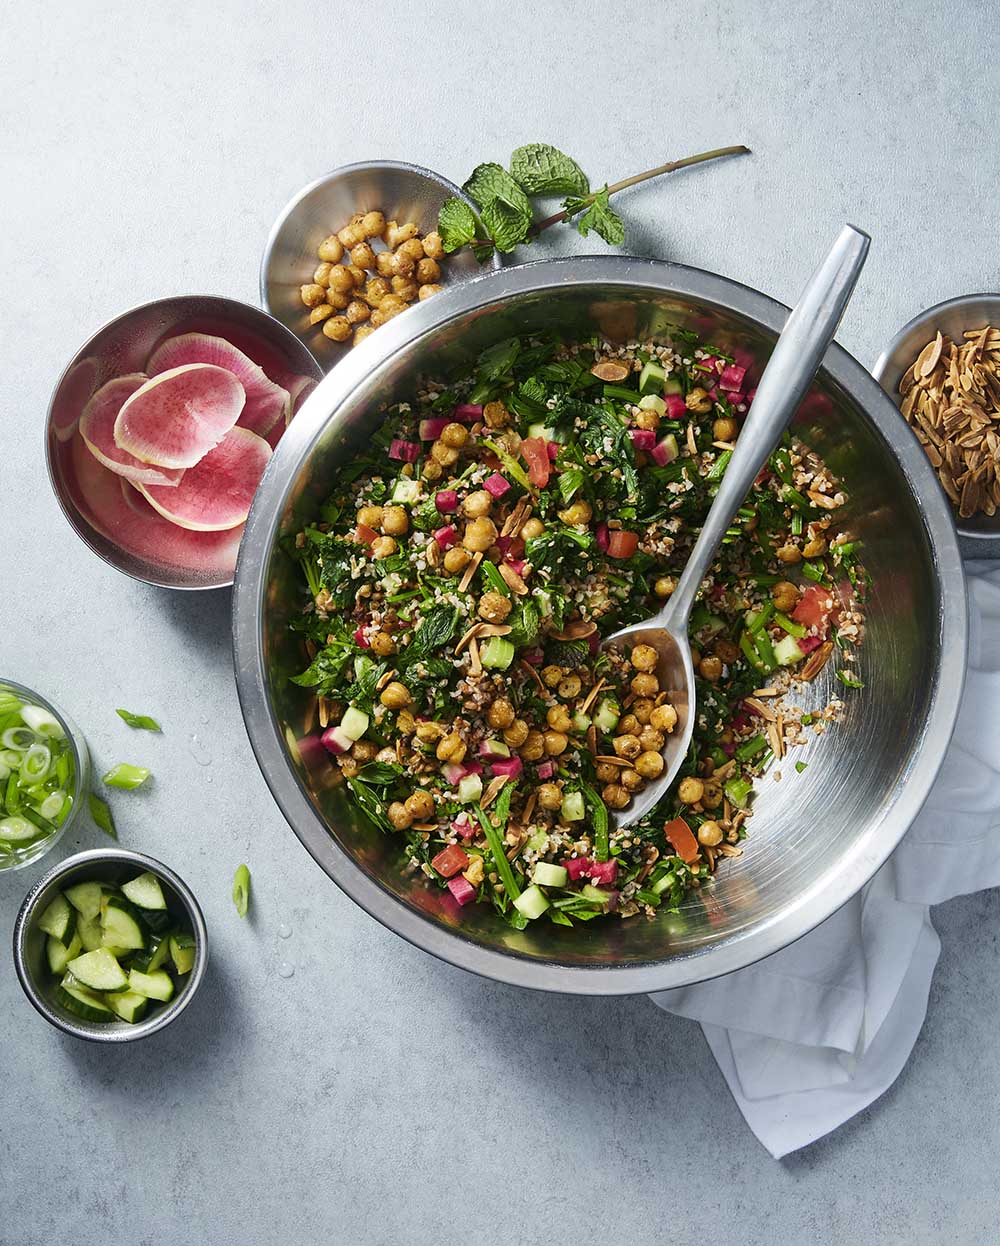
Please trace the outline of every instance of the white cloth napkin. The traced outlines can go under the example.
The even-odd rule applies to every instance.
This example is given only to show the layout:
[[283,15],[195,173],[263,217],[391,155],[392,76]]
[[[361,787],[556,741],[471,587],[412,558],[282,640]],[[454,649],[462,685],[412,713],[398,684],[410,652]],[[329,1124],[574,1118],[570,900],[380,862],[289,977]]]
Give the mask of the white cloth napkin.
[[1000,757],[995,742],[1000,731],[1000,571],[969,563],[970,642],[968,679],[955,735],[938,778],[923,809],[891,858],[862,892],[815,930],[788,948],[749,968],[700,985],[653,994],[650,999],[665,1010],[699,1021],[733,1096],[753,1132],[776,1159],[816,1140],[864,1109],[891,1085],[908,1059],[925,1017],[930,984],[940,948],[928,906],[962,894],[1000,885]]

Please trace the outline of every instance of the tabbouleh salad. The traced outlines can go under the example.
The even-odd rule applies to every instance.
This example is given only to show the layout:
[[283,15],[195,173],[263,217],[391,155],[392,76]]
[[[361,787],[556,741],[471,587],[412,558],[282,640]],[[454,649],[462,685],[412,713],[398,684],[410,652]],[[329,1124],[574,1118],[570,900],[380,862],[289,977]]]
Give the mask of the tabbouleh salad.
[[866,582],[856,543],[837,518],[846,498],[824,464],[789,433],[771,457],[724,541],[691,618],[697,702],[693,742],[678,778],[655,808],[630,826],[611,828],[608,810],[627,810],[633,794],[663,770],[662,748],[677,716],[658,683],[648,645],[614,654],[600,651],[601,637],[652,615],[671,593],[729,460],[753,395],[744,365],[680,332],[668,346],[513,338],[486,349],[471,372],[449,383],[424,383],[413,401],[388,408],[366,451],[338,473],[319,520],[294,539],[310,598],[293,625],[304,639],[310,662],[295,682],[314,690],[322,743],[366,816],[401,843],[404,870],[422,872],[451,905],[490,904],[517,929],[540,917],[563,926],[607,916],[655,916],[707,883],[722,859],[741,855],[755,782],[794,747],[841,716],[842,701],[805,715],[786,700],[797,682],[810,681],[832,660],[843,686],[861,687],[854,668]]

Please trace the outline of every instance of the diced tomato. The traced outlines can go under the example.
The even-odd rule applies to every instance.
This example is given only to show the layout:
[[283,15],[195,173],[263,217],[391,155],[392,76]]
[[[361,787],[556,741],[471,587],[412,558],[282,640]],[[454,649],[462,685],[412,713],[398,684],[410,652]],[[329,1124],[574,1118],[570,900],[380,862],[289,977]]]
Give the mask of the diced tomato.
[[802,593],[799,601],[792,614],[792,619],[810,629],[817,628],[825,635],[831,611],[833,607],[833,599],[830,590],[812,583]]
[[366,524],[358,523],[355,530],[355,540],[370,547],[378,537],[378,533]]
[[686,863],[691,864],[700,857],[700,851],[696,838],[687,823],[682,818],[676,818],[665,825],[664,830],[665,836],[676,852]]
[[612,558],[619,559],[626,559],[632,556],[638,547],[639,539],[636,533],[625,530],[614,530],[609,533],[608,555]]
[[449,844],[431,860],[431,867],[445,878],[450,878],[466,868],[471,860],[468,855],[458,844]]
[[529,472],[529,478],[532,484],[539,488],[544,488],[547,484],[550,476],[551,466],[545,438],[539,437],[532,437],[522,441],[520,451],[528,466]]

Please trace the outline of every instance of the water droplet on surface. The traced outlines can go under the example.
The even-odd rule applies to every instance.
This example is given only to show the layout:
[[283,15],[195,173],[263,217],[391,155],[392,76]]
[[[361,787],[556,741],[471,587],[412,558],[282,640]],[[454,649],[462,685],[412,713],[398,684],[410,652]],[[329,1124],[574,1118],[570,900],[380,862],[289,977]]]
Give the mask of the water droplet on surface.
[[188,745],[190,754],[199,765],[206,766],[211,764],[213,759],[212,755],[205,742],[197,733],[192,733],[189,738]]
[[204,714],[200,716],[200,720],[203,725],[208,725],[210,721],[209,716]]
[[286,924],[282,923],[278,929],[278,934],[280,938],[287,939],[291,937],[292,931],[290,927]]
[[290,963],[284,961],[280,963],[277,971],[279,976],[285,979],[291,978],[294,974],[294,966]]

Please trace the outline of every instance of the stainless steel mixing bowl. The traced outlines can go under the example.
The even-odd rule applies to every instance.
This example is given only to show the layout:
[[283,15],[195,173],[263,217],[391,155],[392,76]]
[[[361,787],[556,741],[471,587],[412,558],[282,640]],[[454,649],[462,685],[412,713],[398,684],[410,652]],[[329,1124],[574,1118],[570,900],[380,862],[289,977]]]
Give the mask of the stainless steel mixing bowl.
[[295,571],[278,540],[314,516],[336,466],[367,438],[381,404],[408,393],[417,375],[462,365],[494,340],[540,328],[578,338],[599,331],[622,339],[665,339],[677,325],[749,354],[762,367],[788,312],[766,296],[718,276],[681,266],[621,257],[584,257],[532,264],[483,276],[405,313],[348,355],[309,398],[281,443],[254,504],[241,550],[234,595],[234,639],[238,688],[250,737],[266,780],[292,828],[325,871],[368,912],[412,942],[450,962],[499,980],[546,990],[594,994],[635,993],[680,986],[736,970],[785,946],[830,915],[868,881],[892,851],[925,799],[950,739],[961,696],[966,654],[965,586],[952,519],[925,456],[893,404],[865,370],[841,348],[833,347],[798,418],[798,434],[824,456],[850,490],[850,520],[874,580],[859,671],[867,687],[847,693],[828,670],[795,700],[805,708],[844,692],[845,722],[807,747],[808,770],[798,775],[789,761],[762,781],[744,854],[721,867],[715,883],[673,915],[565,929],[538,922],[516,933],[484,906],[460,910],[398,870],[399,848],[354,810],[328,763],[311,770],[294,743],[306,734],[309,696],[287,680],[303,666],[303,654],[285,626],[304,601]]

